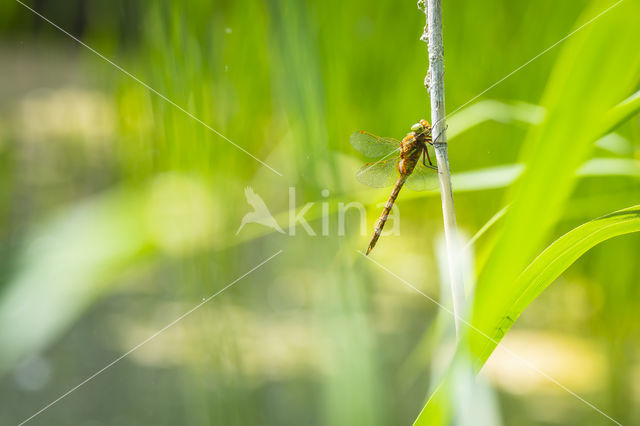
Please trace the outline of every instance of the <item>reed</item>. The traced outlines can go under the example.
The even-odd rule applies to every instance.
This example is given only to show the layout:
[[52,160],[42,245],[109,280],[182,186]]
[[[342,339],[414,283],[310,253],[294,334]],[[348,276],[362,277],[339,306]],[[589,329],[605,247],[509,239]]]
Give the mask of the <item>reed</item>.
[[457,340],[459,340],[462,333],[461,326],[461,315],[464,311],[465,299],[462,275],[458,263],[457,247],[458,235],[447,146],[444,77],[444,53],[442,29],[442,9],[440,0],[427,0],[426,5],[423,9],[426,16],[426,23],[422,39],[428,43],[429,68],[425,81],[430,94],[432,131],[439,175],[445,239],[446,243],[449,273],[449,280],[451,288]]

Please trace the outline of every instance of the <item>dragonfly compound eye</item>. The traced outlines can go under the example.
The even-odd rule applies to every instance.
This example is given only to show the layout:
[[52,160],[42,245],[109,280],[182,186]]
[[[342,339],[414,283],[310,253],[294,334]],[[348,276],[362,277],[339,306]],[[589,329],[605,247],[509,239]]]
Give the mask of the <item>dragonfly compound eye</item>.
[[425,130],[424,129],[423,125],[420,123],[415,123],[411,128],[411,130],[415,133],[420,133]]

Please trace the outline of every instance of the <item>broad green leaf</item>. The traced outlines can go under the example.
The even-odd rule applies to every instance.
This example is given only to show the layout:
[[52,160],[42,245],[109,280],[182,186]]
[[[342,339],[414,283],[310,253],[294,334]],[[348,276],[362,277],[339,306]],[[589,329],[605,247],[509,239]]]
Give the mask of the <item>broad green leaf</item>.
[[[558,239],[539,255],[519,276],[514,285],[522,290],[520,296],[506,309],[502,311],[502,319],[496,328],[486,335],[467,329],[468,335],[479,336],[484,342],[484,347],[480,356],[472,360],[477,370],[484,364],[496,346],[522,312],[533,300],[582,255],[597,244],[617,236],[640,231],[640,204],[629,208],[614,212],[584,224],[572,230]],[[431,425],[435,426],[448,424],[452,416],[450,399],[453,385],[453,370],[467,364],[467,358],[460,355],[463,351],[459,349],[446,377],[431,397],[414,424],[424,426]]]
[[450,424],[452,416],[451,409],[452,391],[451,387],[452,383],[452,374],[449,372],[441,384],[436,389],[433,393],[425,406],[414,423],[414,426],[437,426]]
[[[528,305],[545,289],[582,255],[597,244],[617,236],[640,231],[640,204],[632,207],[614,212],[584,224],[572,230],[558,239],[546,249],[523,271],[513,285],[521,290],[520,295],[509,308],[504,311],[502,323],[488,336],[497,342],[501,340],[514,322]],[[495,347],[494,343],[485,338],[487,344],[480,361],[484,363]]]

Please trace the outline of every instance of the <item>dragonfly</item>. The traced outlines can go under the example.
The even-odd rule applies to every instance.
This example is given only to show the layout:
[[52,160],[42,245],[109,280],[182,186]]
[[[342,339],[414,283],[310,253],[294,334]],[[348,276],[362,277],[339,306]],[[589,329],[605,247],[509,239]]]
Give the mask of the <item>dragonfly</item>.
[[375,230],[366,252],[366,256],[372,251],[376,244],[400,191],[405,184],[409,189],[419,191],[438,188],[438,169],[431,161],[428,149],[429,145],[433,146],[430,124],[425,120],[421,120],[411,127],[411,131],[400,141],[394,138],[380,137],[364,131],[360,131],[351,135],[350,141],[353,147],[366,156],[372,158],[382,157],[382,159],[365,165],[357,172],[356,177],[359,182],[372,187],[381,188],[393,185],[392,191],[376,224]]

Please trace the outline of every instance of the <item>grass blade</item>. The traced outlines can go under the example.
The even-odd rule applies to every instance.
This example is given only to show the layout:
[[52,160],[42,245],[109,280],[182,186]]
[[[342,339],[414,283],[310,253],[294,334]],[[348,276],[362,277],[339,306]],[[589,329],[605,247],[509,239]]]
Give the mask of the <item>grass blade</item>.
[[[545,289],[581,256],[595,245],[614,237],[640,231],[640,204],[632,207],[614,212],[586,223],[570,231],[555,241],[536,258],[522,273],[515,282],[514,286],[522,290],[519,296],[510,307],[501,312],[503,319],[501,323],[489,336],[496,341],[501,340],[513,323],[527,306]],[[496,346],[493,342],[487,341],[487,346],[480,359],[483,364]]]

